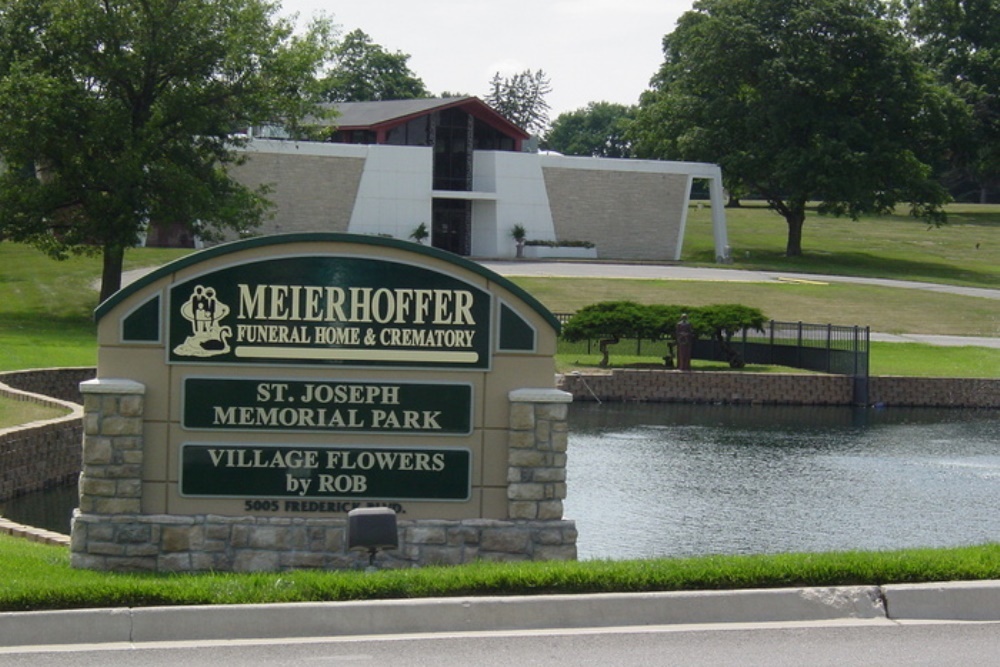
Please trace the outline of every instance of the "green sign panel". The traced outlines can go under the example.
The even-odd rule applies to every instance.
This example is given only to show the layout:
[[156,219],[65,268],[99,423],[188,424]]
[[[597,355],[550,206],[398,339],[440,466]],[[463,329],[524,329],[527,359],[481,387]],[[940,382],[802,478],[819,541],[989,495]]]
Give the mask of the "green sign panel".
[[491,298],[489,293],[445,273],[401,263],[362,257],[319,255],[267,259],[223,268],[170,287],[168,361],[175,363],[333,365],[376,367],[454,368],[487,369],[490,365]]
[[467,435],[472,432],[472,386],[465,384],[346,381],[326,381],[202,378],[185,378],[182,423],[185,428],[203,430],[336,432],[410,434]]
[[467,449],[320,447],[267,446],[185,443],[181,449],[180,495],[190,497],[293,498],[321,499],[328,498],[362,499],[467,501],[471,494],[471,452]]

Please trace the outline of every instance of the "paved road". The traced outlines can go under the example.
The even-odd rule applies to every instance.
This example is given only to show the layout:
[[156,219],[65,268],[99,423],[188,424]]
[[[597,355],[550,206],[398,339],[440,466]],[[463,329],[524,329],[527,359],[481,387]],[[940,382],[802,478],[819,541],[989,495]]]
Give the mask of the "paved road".
[[[644,264],[623,264],[596,262],[547,262],[481,261],[482,265],[504,276],[606,278],[617,278],[775,283],[847,283],[929,291],[933,292],[1000,300],[1000,289],[976,288],[921,282],[846,276],[837,276],[718,268]],[[1000,349],[1000,337],[979,337],[912,334],[898,335],[872,332],[872,340],[890,342],[910,342],[944,346],[974,346]]]
[[347,638],[328,638],[293,641],[186,643],[160,645],[80,646],[63,653],[49,650],[0,654],[0,664],[13,667],[44,667],[58,663],[81,667],[217,667],[225,665],[291,667],[314,665],[406,665],[410,667],[478,667],[599,665],[609,667],[696,665],[755,667],[842,667],[846,665],[878,665],[882,667],[959,667],[996,664],[1000,624],[940,623],[904,624],[866,621],[858,622],[810,623],[691,627],[662,626],[526,632],[494,632]]

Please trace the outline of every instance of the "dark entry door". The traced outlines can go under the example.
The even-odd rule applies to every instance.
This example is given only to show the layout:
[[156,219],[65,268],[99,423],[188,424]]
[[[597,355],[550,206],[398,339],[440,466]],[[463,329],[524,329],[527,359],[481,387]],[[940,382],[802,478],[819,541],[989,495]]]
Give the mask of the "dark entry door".
[[464,256],[471,254],[471,202],[459,200],[435,199],[432,206],[432,241],[434,247]]

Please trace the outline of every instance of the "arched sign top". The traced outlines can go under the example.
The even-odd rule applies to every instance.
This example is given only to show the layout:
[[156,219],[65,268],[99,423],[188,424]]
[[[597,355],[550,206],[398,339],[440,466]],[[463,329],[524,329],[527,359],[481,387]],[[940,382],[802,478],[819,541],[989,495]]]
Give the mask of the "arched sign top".
[[120,290],[99,305],[95,310],[95,321],[99,322],[120,303],[166,276],[207,261],[233,254],[261,248],[304,243],[311,244],[333,243],[359,246],[359,251],[365,246],[391,248],[442,261],[491,281],[516,296],[545,320],[557,333],[560,329],[560,322],[538,300],[508,279],[475,262],[445,251],[392,238],[339,233],[297,233],[256,237],[212,247],[181,258],[162,266]]

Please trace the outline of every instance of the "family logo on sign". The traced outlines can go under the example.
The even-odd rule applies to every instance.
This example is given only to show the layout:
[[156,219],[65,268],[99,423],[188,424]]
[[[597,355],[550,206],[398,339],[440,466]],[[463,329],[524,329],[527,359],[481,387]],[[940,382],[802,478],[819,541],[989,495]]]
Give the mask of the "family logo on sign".
[[218,300],[214,288],[197,285],[189,299],[180,307],[180,314],[192,325],[192,335],[188,336],[185,341],[174,349],[175,354],[184,356],[207,357],[228,353],[230,349],[228,342],[232,335],[232,329],[228,326],[222,326],[221,322],[231,311],[230,307]]

